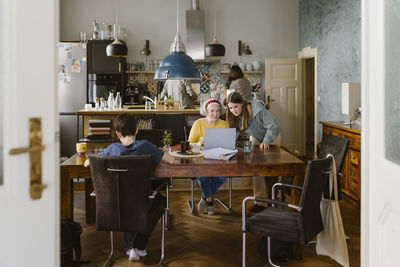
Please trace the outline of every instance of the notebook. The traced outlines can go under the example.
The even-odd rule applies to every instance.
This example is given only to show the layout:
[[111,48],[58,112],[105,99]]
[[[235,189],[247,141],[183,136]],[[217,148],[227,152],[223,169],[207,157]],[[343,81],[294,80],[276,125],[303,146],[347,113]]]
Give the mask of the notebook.
[[234,128],[205,128],[204,131],[204,148],[202,149],[206,150],[216,148],[223,148],[231,150],[235,150],[236,138],[236,129]]

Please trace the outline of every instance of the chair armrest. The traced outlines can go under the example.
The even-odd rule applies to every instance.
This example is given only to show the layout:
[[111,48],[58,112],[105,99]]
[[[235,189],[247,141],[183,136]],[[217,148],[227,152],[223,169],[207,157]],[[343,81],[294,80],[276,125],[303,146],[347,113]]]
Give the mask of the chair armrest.
[[272,200],[275,200],[275,189],[277,186],[293,188],[294,189],[302,190],[303,188],[303,187],[290,184],[286,184],[278,182],[279,183],[275,183],[272,187],[272,195],[271,193]]
[[256,196],[255,200],[259,202],[271,203],[272,204],[283,206],[294,209],[298,211],[301,211],[302,209],[303,208],[296,205],[284,202],[271,199],[265,198],[257,198]]
[[150,199],[154,199],[158,192],[163,189],[167,187],[168,186],[168,182],[164,182],[166,183],[160,183],[162,184],[158,185],[158,187],[152,191],[152,192],[149,196]]

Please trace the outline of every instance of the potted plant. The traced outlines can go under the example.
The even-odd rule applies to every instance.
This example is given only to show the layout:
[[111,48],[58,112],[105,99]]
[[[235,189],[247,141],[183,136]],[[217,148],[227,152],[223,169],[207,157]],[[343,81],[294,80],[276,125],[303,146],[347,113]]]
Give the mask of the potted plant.
[[171,132],[167,132],[167,130],[165,130],[164,133],[163,137],[162,142],[164,146],[164,150],[166,151],[170,151],[170,147],[173,141],[172,137],[172,133]]

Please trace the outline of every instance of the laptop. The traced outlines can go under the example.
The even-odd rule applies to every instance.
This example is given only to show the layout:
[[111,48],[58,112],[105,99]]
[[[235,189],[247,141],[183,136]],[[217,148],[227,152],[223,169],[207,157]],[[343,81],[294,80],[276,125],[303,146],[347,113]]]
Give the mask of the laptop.
[[223,148],[233,150],[237,149],[236,148],[236,129],[234,128],[205,128],[204,131],[204,146],[203,150],[205,150],[217,148]]

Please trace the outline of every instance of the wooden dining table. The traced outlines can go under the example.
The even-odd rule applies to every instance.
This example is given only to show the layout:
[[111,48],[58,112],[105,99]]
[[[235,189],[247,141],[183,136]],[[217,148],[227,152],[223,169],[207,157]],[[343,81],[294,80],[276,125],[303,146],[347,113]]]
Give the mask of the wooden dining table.
[[[229,160],[220,160],[204,159],[203,157],[191,158],[175,158],[175,162],[172,164],[161,163],[155,167],[152,176],[158,178],[175,178],[206,177],[227,177],[272,176],[294,176],[294,184],[302,184],[305,173],[305,162],[281,148],[277,146],[271,146],[269,150],[261,151],[255,146],[250,154],[240,151],[233,157]],[[84,167],[84,162],[86,159],[86,155],[80,156],[76,154],[60,164],[61,194],[60,204],[61,206],[61,219],[73,219],[73,178],[85,178],[85,199],[86,223],[93,223],[95,220],[94,209],[95,211],[95,201],[89,196],[93,189],[90,167]]]

